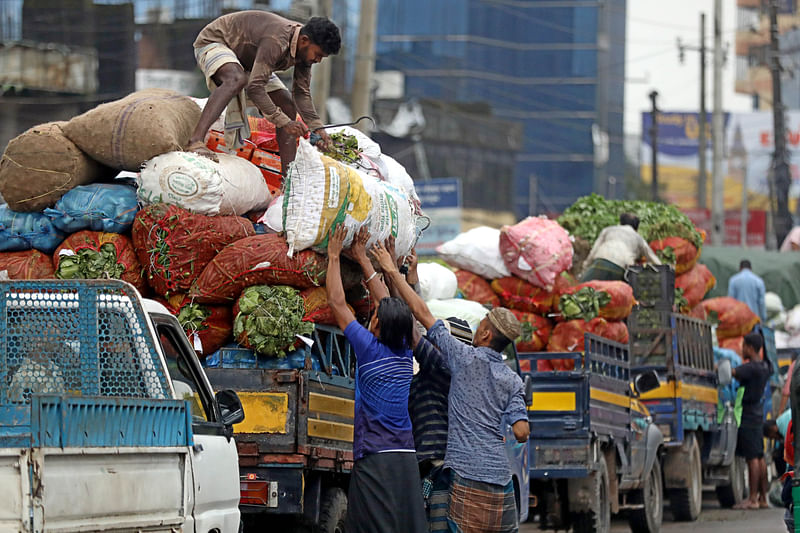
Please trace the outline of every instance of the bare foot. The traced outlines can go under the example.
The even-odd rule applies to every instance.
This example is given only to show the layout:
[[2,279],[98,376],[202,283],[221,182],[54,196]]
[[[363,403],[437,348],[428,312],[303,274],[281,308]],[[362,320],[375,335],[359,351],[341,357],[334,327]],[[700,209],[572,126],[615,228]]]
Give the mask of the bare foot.
[[750,500],[745,500],[733,506],[733,509],[742,510],[750,510],[759,509],[759,505],[755,502],[751,502]]
[[219,162],[218,156],[215,152],[211,150],[201,141],[196,141],[191,143],[186,147],[186,151],[195,153],[199,155],[207,158],[215,162]]

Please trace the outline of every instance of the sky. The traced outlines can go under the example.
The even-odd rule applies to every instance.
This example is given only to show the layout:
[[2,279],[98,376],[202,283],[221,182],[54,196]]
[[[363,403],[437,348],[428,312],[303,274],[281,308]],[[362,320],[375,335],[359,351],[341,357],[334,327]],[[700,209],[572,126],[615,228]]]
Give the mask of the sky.
[[[699,43],[700,12],[706,12],[706,45],[710,50],[713,46],[713,0],[627,0],[625,112],[625,134],[637,134],[641,132],[641,112],[650,109],[649,93],[654,89],[659,92],[658,105],[661,110],[699,110],[699,98],[700,84],[698,52],[687,51],[684,64],[679,62],[677,42],[679,36],[684,43],[697,47]],[[751,100],[749,96],[736,94],[734,90],[735,57],[734,52],[736,9],[735,0],[722,0],[722,44],[729,42],[729,51],[723,74],[723,111],[751,111]],[[707,56],[706,101],[707,111],[712,111],[713,85],[713,55],[709,52]]]

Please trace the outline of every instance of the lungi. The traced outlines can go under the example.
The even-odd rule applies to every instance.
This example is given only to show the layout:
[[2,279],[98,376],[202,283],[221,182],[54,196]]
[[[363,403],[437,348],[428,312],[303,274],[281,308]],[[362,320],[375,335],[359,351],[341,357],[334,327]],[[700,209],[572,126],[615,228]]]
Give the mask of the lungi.
[[448,523],[451,533],[516,533],[518,529],[518,516],[512,480],[503,486],[466,479],[458,475],[455,471],[451,471],[450,499],[448,515]]
[[368,455],[356,461],[352,469],[348,497],[348,506],[345,530],[349,533],[425,533],[427,528],[416,455],[412,452],[386,452]]
[[428,524],[428,529],[429,533],[444,532],[448,532],[447,514],[449,503],[450,475],[449,470],[445,470],[442,463],[432,467],[429,472],[423,479],[423,493]]
[[582,275],[580,281],[583,282],[595,280],[610,281],[623,281],[624,279],[625,269],[605,259],[595,259],[592,263]]

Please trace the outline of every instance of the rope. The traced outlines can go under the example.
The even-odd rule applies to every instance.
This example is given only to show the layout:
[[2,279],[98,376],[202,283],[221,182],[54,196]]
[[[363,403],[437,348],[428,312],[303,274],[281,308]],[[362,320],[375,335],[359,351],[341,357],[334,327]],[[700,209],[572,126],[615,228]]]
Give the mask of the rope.
[[19,204],[33,201],[49,195],[56,191],[69,190],[72,188],[68,185],[73,181],[72,175],[67,172],[61,171],[57,171],[46,169],[42,169],[31,167],[27,167],[22,165],[6,154],[5,153],[0,161],[7,160],[21,169],[29,171],[52,174],[60,174],[65,176],[68,178],[65,182],[53,189],[44,193],[34,196],[16,201],[15,203]]

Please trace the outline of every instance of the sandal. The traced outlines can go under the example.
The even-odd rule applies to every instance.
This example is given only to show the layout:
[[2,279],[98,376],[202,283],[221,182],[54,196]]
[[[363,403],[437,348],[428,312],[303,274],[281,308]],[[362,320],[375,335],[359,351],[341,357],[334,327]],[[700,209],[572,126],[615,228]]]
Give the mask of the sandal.
[[215,162],[219,162],[219,157],[218,159],[217,153],[211,150],[201,141],[197,141],[192,143],[186,147],[185,151],[194,153],[201,156],[205,157]]

